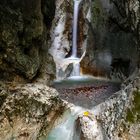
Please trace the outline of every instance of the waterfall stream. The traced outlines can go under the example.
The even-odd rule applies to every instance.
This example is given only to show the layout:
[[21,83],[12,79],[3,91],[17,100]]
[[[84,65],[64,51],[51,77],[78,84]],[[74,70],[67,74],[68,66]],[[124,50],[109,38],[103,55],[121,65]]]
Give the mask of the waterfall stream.
[[[73,14],[74,12],[73,17],[73,29],[72,44],[72,56],[68,59],[72,59],[74,61],[78,61],[76,60],[80,58],[77,57],[77,48],[78,50],[77,46],[78,48],[77,43],[77,37],[78,25],[78,21],[79,9],[80,3],[83,1],[81,0],[74,0],[74,10]],[[72,76],[80,76],[80,62],[76,63],[73,63],[73,71],[71,75]]]
[[[64,114],[62,120],[62,122],[58,125],[52,129],[52,130],[49,134],[47,138],[43,139],[45,140],[80,140],[80,134],[76,133],[75,132],[75,120],[77,119],[78,115],[84,111],[84,108],[77,106],[74,105],[72,110],[72,107],[70,113]],[[82,54],[81,58],[78,58],[77,53],[77,40],[78,22],[79,9],[81,2],[84,0],[74,0],[74,4],[73,19],[73,25],[72,48],[72,55],[68,58],[66,60],[73,63],[73,69],[72,73],[70,77],[73,77],[80,76],[80,62],[83,57],[84,57],[85,53],[84,51],[83,56]]]
[[79,114],[82,113],[83,109],[83,108],[76,106],[75,106],[72,108],[71,109],[70,113],[64,114],[64,115],[62,119],[63,121],[51,131],[47,139],[45,140],[80,140],[76,138],[80,137],[77,134],[76,137],[74,132],[75,126],[75,121]]
[[[85,110],[88,110],[83,107],[75,105],[74,104],[72,108],[69,109],[72,110],[68,113],[64,113],[61,123],[60,123],[53,128],[49,134],[47,138],[43,139],[44,140],[80,140],[81,135],[80,132],[75,132],[75,128],[76,120],[81,113],[82,115]],[[74,4],[73,19],[73,25],[72,48],[72,54],[69,58],[65,58],[64,61],[63,65],[66,65],[66,63],[71,64],[69,63],[73,63],[73,70],[68,80],[71,79],[76,78],[77,80],[80,76],[80,62],[83,58],[85,54],[85,51],[83,54],[80,59],[79,57],[78,59],[77,51],[78,47],[77,44],[78,20],[79,11],[80,5],[83,0],[74,0]]]
[[59,96],[60,98],[68,103],[68,111],[70,110],[70,112],[66,111],[61,119],[61,122],[57,120],[57,123],[51,131],[48,136],[47,139],[42,139],[45,140],[81,140],[82,134],[81,132],[86,129],[87,131],[84,132],[91,132],[89,136],[93,138],[93,136],[98,137],[96,140],[104,140],[100,137],[102,137],[102,135],[98,135],[98,133],[101,134],[99,129],[100,129],[98,125],[93,122],[96,122],[96,120],[93,116],[88,118],[88,117],[82,120],[88,123],[82,123],[85,124],[89,123],[88,127],[84,126],[84,128],[83,129],[81,123],[80,122],[78,126],[78,120],[80,116],[85,116],[84,114],[85,112],[89,112],[92,114],[96,115],[100,109],[100,108],[96,107],[99,106],[97,105],[103,102],[110,97],[113,93],[117,92],[120,88],[120,84],[114,81],[111,82],[106,80],[100,79],[94,79],[89,77],[85,77],[85,79],[80,79],[76,78],[76,80],[74,79],[67,79],[64,81],[56,82],[54,86],[57,90],[59,92]]
[[77,58],[77,36],[78,22],[79,8],[79,7],[81,0],[75,0],[74,3],[74,7],[73,22],[73,30],[72,43],[73,41],[72,48],[72,57]]

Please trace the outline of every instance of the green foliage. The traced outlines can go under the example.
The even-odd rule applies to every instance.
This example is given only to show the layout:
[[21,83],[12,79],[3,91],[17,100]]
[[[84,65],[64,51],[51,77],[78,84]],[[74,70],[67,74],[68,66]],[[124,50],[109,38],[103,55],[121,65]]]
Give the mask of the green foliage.
[[126,121],[131,123],[140,122],[140,90],[135,91],[133,92],[134,96],[134,99],[132,103],[132,108],[128,109],[127,112]]

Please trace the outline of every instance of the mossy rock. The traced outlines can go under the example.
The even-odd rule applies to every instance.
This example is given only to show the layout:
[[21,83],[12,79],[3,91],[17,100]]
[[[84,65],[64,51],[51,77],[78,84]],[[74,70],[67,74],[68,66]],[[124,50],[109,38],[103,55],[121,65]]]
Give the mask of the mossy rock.
[[[40,0],[15,0],[17,1],[10,0],[0,1],[0,18],[1,16],[0,25],[0,64],[1,62],[0,69],[0,79],[9,80],[13,80],[16,75],[26,80],[30,80],[34,78],[40,70],[41,69],[43,64],[42,59],[47,59],[46,57],[48,54],[48,47],[47,45],[49,29],[51,24],[51,20],[53,19],[55,10],[55,1],[53,0],[46,1]],[[49,63],[53,64],[53,60],[52,59]],[[50,23],[49,25],[47,24]],[[44,52],[45,49],[45,54]]]
[[127,110],[127,112],[126,121],[132,123],[136,123],[136,122],[140,123],[140,90],[135,91],[133,92],[134,96],[133,94],[134,98],[132,102],[132,107]]

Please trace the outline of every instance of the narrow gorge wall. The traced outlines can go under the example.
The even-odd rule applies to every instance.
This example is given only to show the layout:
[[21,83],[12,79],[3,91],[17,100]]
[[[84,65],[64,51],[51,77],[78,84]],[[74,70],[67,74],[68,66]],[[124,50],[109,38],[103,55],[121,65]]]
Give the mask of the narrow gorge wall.
[[[25,140],[38,139],[42,136],[47,134],[50,129],[51,129],[52,125],[59,115],[63,112],[62,108],[62,102],[58,96],[58,92],[54,89],[47,86],[55,77],[55,67],[54,62],[51,56],[48,51],[50,47],[50,31],[52,20],[54,16],[55,10],[55,0],[5,0],[0,2],[0,128],[0,139],[7,140],[12,139]],[[32,84],[27,84],[27,82],[32,82]]]
[[[135,70],[138,66],[139,62],[139,1],[134,2],[130,0],[130,1],[121,2],[116,1],[102,0],[89,1],[83,1],[82,5],[79,12],[78,31],[78,41],[77,39],[78,47],[78,56],[80,57],[86,47],[86,55],[81,63],[81,72],[84,74],[89,74],[95,76],[106,77],[110,79],[122,81],[129,77]],[[51,53],[52,54],[57,67],[58,71],[56,72],[58,77],[64,77],[61,79],[68,77],[72,68],[69,64],[68,73],[64,65],[67,65],[66,58],[71,57],[72,45],[72,29],[73,7],[73,1],[66,1],[62,0],[60,1],[56,1],[56,8],[55,19],[54,17],[51,33],[52,44]]]
[[[70,0],[64,1],[66,0],[56,0],[56,7],[55,18],[54,18],[51,30],[51,39],[52,43],[51,47],[50,52],[53,57],[56,64],[56,75],[57,79],[62,79],[70,76],[72,70],[72,66],[69,64],[72,64],[72,62],[66,58],[69,58],[72,54],[72,36],[73,24],[74,6],[74,2]],[[88,26],[87,21],[90,20],[90,10],[91,0],[85,1],[87,0],[82,0],[84,1],[81,1],[78,11],[79,16],[78,17],[78,30],[77,49],[77,54],[79,58],[80,58],[86,49],[87,43]]]
[[[53,41],[59,39],[56,37],[62,37],[58,42],[58,50],[62,56],[68,58],[71,54],[72,17],[73,9],[73,4],[71,0],[5,0],[0,2],[0,80],[9,81],[15,81],[19,83],[23,81],[30,82],[38,81],[45,82],[45,84],[39,84],[35,83],[22,85],[0,82],[0,138],[5,139],[15,139],[24,140],[37,139],[44,135],[47,135],[56,119],[62,115],[66,107],[58,96],[58,91],[46,86],[55,76],[55,68],[53,60],[49,53],[50,46],[53,45]],[[86,19],[86,15],[80,15],[79,25],[81,30],[84,24],[90,28],[88,36],[85,31],[79,32],[79,38],[78,42],[80,47],[84,39],[88,39],[86,55],[81,63],[83,73],[112,78],[117,78],[124,80],[137,67],[139,67],[140,57],[139,52],[140,38],[140,4],[138,0],[94,0],[91,4],[92,8],[91,21]],[[123,140],[129,136],[130,140],[134,139],[135,137],[139,139],[140,121],[139,113],[140,83],[140,74],[134,73],[136,74],[132,76],[122,85],[123,88],[118,99],[112,97],[111,102],[105,101],[105,105],[102,112],[103,117],[99,118],[109,138]],[[57,27],[63,25],[63,30],[59,30]],[[51,40],[50,37],[50,27],[52,29]],[[53,28],[54,28],[61,32],[54,32]],[[133,132],[134,128],[137,128],[135,133]],[[55,10],[59,10],[58,11],[55,16]],[[84,14],[84,12],[80,12],[80,14]],[[122,122],[122,126],[121,124],[117,122]]]
[[[55,66],[52,58],[49,54],[48,51],[51,46],[59,57],[66,58],[71,55],[72,39],[72,26],[73,6],[73,2],[69,1],[54,1],[56,0],[49,1],[41,0],[29,1],[25,0],[19,1],[20,0],[11,1],[6,0],[0,2],[0,14],[1,18],[0,23],[0,78],[9,81],[22,81],[23,79],[27,81],[34,81],[36,77],[44,78],[48,81],[51,81],[55,76]],[[84,47],[87,47],[87,51],[86,56],[81,63],[83,74],[91,74],[95,76],[101,76],[113,79],[119,79],[123,80],[131,74],[137,66],[139,62],[140,26],[140,12],[139,1],[127,0],[126,1],[108,0],[96,0],[91,2],[90,6],[85,0],[81,9],[80,10],[78,36],[78,54],[82,53]],[[92,8],[92,13],[90,19],[88,9]],[[51,43],[50,40],[50,28],[52,29],[51,34]],[[88,39],[88,43],[84,42],[85,38]],[[87,30],[89,27],[89,33],[87,38]],[[119,68],[124,66],[124,63],[126,68]],[[53,27],[51,24],[53,19]]]
[[10,0],[0,1],[0,18],[1,16],[0,23],[0,79],[11,81],[20,81],[25,80],[30,81],[37,76],[41,76],[43,73],[48,79],[48,81],[54,78],[54,69],[53,61],[50,55],[48,54],[49,44],[48,42],[50,38],[49,34],[49,30],[51,25],[51,22],[54,16],[55,8],[55,1],[53,0],[48,1],[42,0],[14,0],[16,1]]
[[90,73],[95,76],[107,77],[113,79],[121,80],[122,81],[126,78],[133,73],[135,68],[138,67],[139,61],[139,56],[140,52],[139,50],[140,42],[139,44],[140,25],[140,6],[139,1],[128,0],[124,1],[123,0],[119,1],[115,0],[108,1],[110,0],[94,0],[92,3],[92,15],[91,17],[92,21],[89,25],[90,29],[89,35],[89,39],[87,49],[87,53],[85,58],[82,62],[82,65],[83,73]]

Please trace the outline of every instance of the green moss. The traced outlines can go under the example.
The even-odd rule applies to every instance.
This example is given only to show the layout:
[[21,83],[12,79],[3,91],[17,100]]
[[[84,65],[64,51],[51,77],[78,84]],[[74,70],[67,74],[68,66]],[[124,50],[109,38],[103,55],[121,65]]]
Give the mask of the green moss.
[[107,19],[107,15],[104,10],[101,3],[97,0],[95,0],[92,7],[92,13],[93,17],[92,18],[92,23],[94,23],[94,25],[96,28],[100,28],[100,26],[104,26]]
[[[55,12],[55,0],[40,0],[42,1],[34,0],[21,2],[20,0],[12,1],[7,0],[0,2],[0,18],[1,16],[0,25],[0,65],[0,78],[5,79],[12,81],[15,77],[15,75],[17,75],[26,80],[30,80],[34,78],[40,70],[44,64],[41,60],[45,57],[45,61],[47,59],[46,54],[48,53],[47,46],[46,46],[49,35],[50,24],[54,16]],[[48,62],[50,63],[51,66],[53,61],[54,60],[52,60]]]
[[132,103],[133,104],[132,108],[128,109],[127,112],[126,121],[131,123],[140,122],[140,90],[135,91],[133,92],[134,96],[134,99]]

